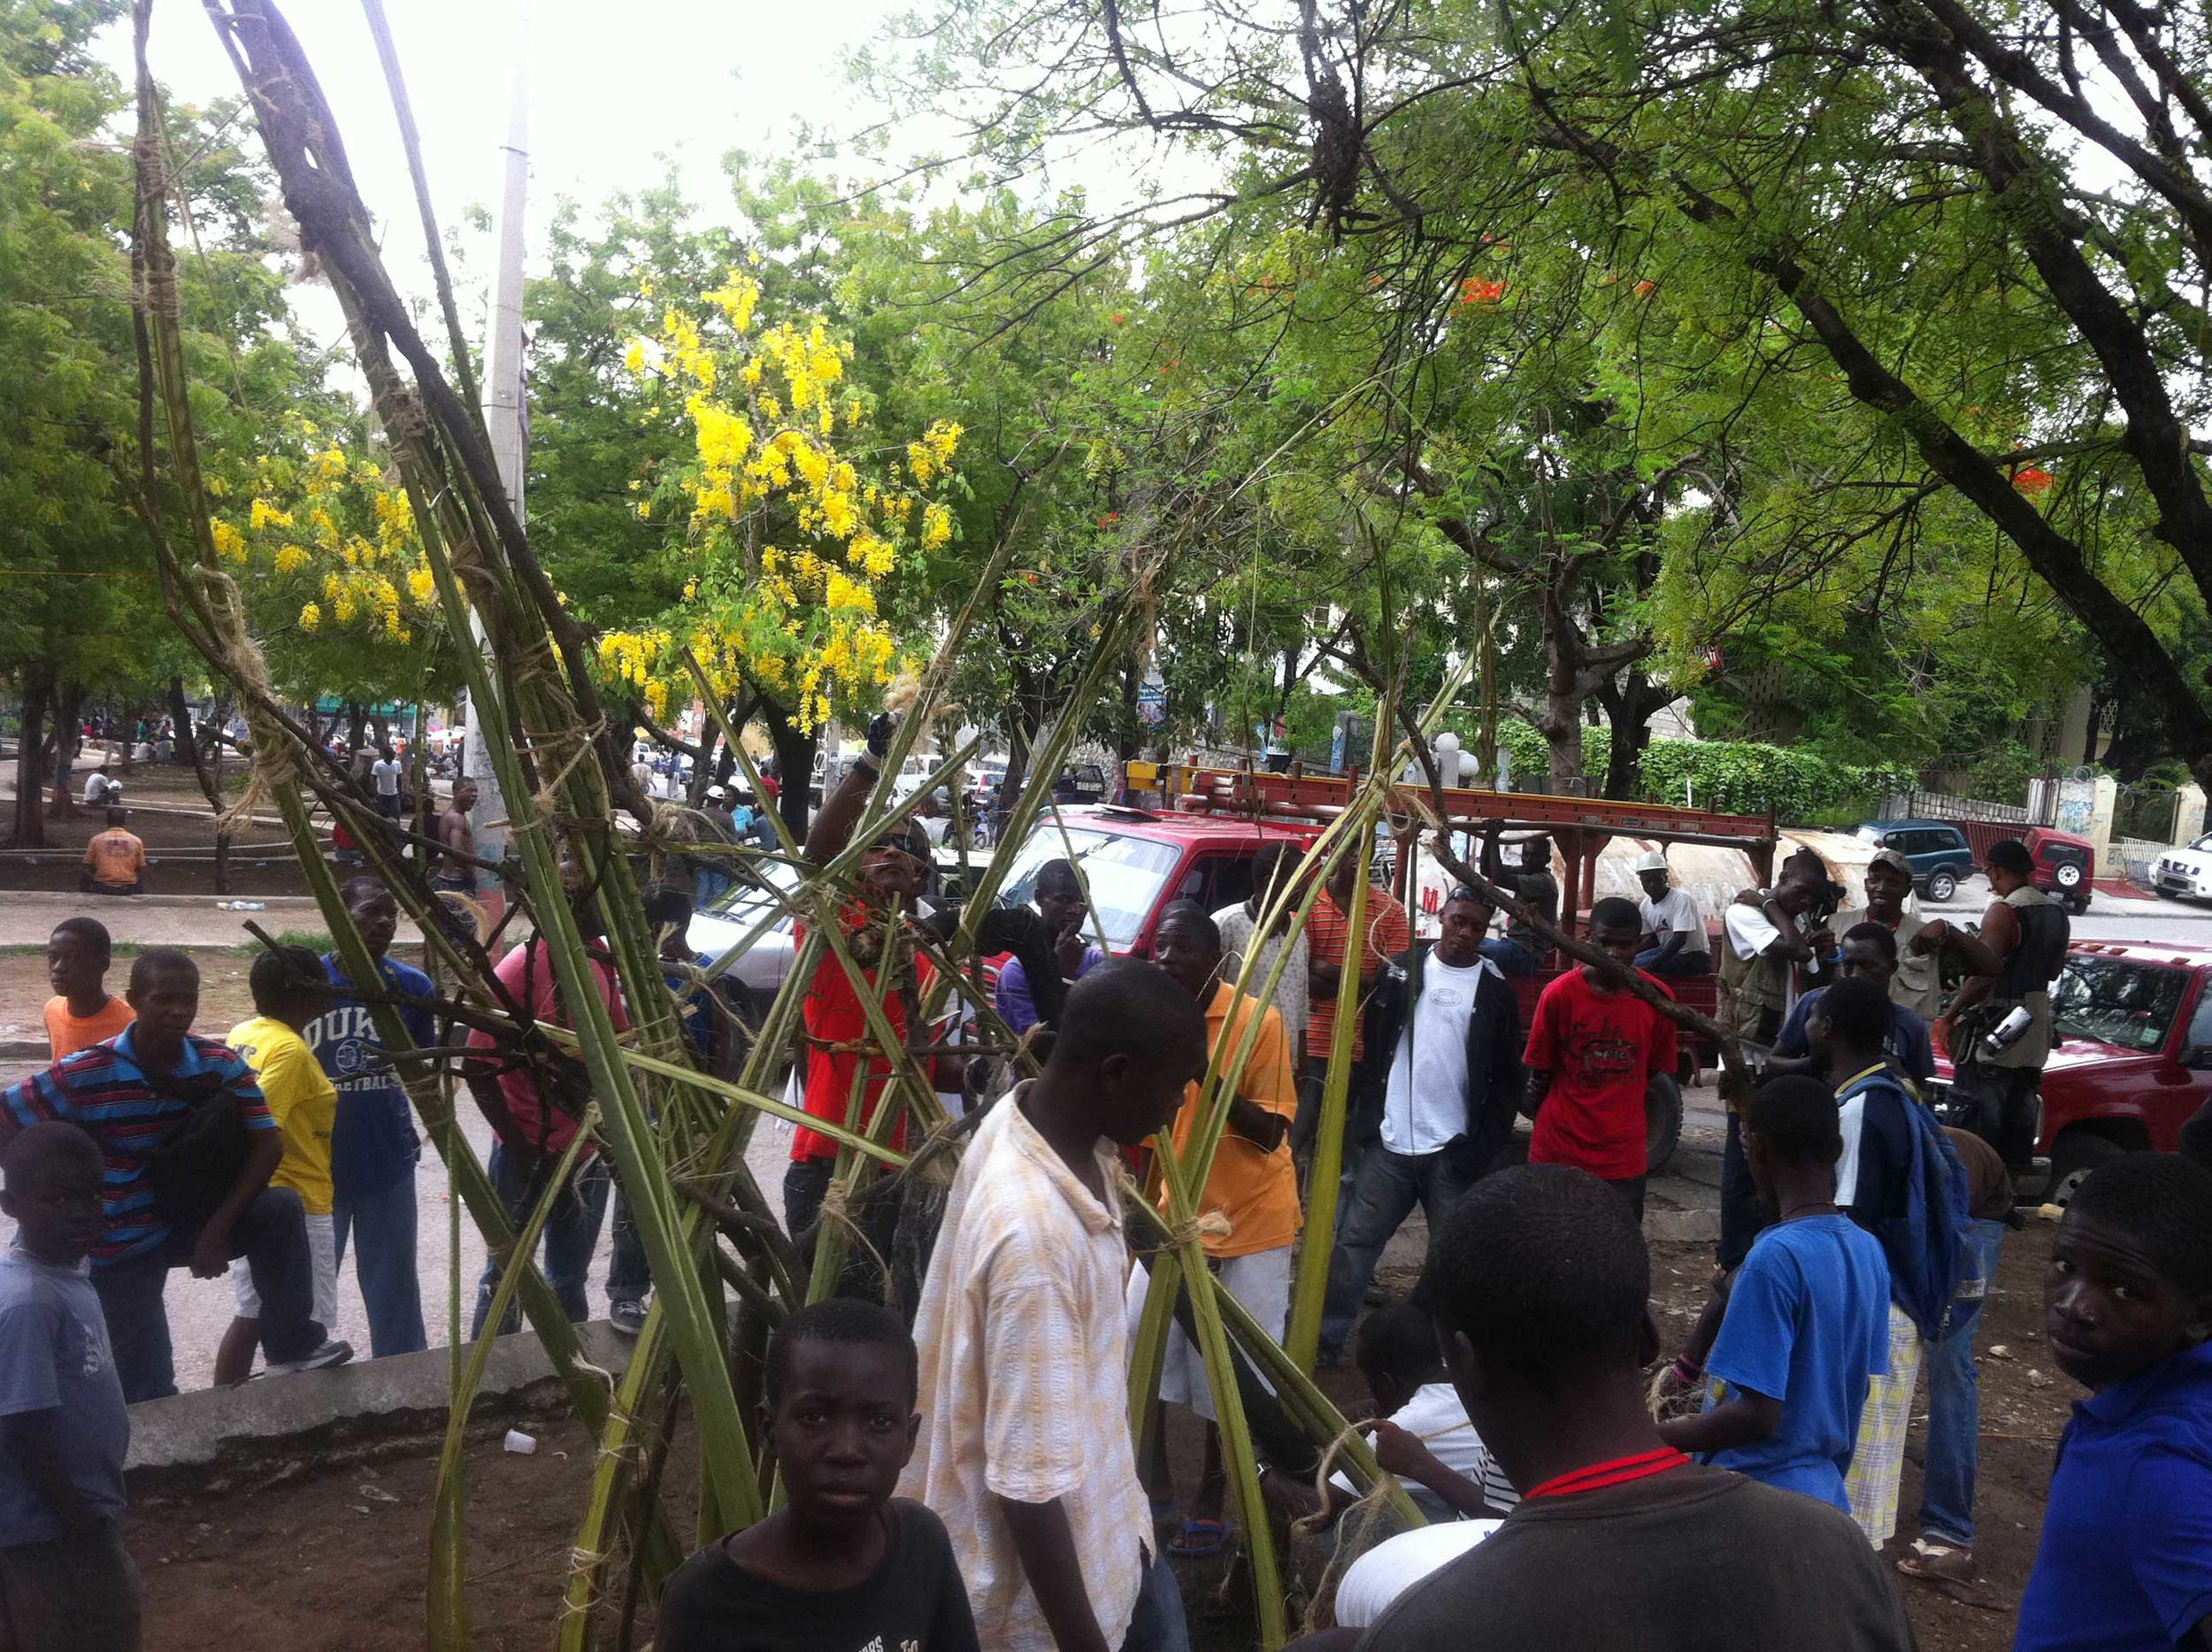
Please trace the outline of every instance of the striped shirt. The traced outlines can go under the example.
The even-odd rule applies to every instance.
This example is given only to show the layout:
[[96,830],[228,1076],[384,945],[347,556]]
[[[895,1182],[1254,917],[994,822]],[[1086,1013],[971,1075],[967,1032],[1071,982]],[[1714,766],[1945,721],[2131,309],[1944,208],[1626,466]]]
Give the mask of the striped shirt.
[[[170,1224],[156,1210],[149,1156],[192,1111],[191,1102],[157,1093],[148,1082],[134,1052],[134,1025],[109,1041],[81,1050],[8,1089],[4,1103],[16,1126],[52,1119],[74,1123],[100,1145],[104,1162],[103,1233],[90,1252],[95,1270],[155,1250],[170,1235]],[[251,1071],[238,1054],[219,1041],[188,1033],[171,1076],[180,1080],[214,1072],[239,1102],[248,1128],[270,1131],[275,1127]]]
[[1121,1646],[1133,1616],[1152,1524],[1128,1429],[1125,1283],[1130,1262],[1118,1198],[1120,1162],[1102,1138],[1096,1151],[1109,1200],[1102,1205],[1021,1112],[1025,1086],[996,1103],[976,1132],[953,1182],[916,1318],[922,1433],[897,1489],[938,1512],[950,1533],[982,1646],[1010,1652],[1048,1652],[1054,1643],[996,1500],[1063,1505],[1085,1590],[1106,1645]]
[[[1393,958],[1410,949],[1410,934],[1403,905],[1384,887],[1371,885],[1366,896],[1367,950],[1358,974],[1379,973]],[[1315,902],[1305,926],[1309,970],[1329,965],[1347,969],[1348,912],[1337,905],[1332,893],[1325,887]],[[1305,1048],[1314,1058],[1325,1064],[1328,1060],[1336,1021],[1338,994],[1334,987],[1313,995]],[[1354,1026],[1352,1057],[1356,1061],[1363,1054],[1365,996],[1360,998],[1363,1011]]]

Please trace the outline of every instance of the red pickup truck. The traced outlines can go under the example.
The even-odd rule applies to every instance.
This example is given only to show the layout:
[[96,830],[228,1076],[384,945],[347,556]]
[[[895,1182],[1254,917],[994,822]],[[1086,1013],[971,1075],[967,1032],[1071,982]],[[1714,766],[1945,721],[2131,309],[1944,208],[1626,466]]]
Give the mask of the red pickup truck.
[[[1310,844],[1317,828],[1228,815],[1159,811],[1110,805],[1062,809],[1058,821],[1041,821],[1018,852],[1002,888],[1002,899],[1018,903],[1033,897],[1037,872],[1047,861],[1072,856],[1079,860],[1092,898],[1093,919],[1111,953],[1148,957],[1161,913],[1173,902],[1188,898],[1210,911],[1248,899],[1253,890],[1252,861],[1261,844],[1271,840]],[[1648,1173],[1657,1173],[1676,1149],[1683,1123],[1682,1086],[1694,1082],[1699,1068],[1717,1064],[1717,1054],[1701,1041],[1685,1040],[1678,1075],[1653,1080],[1647,1096]],[[1669,979],[1668,985],[1684,1004],[1709,1017],[1714,1011],[1715,980],[1711,976]],[[1525,1029],[1542,987],[1559,972],[1550,971],[1533,976],[1511,978]]]
[[[2212,947],[2148,941],[2083,941],[2073,944],[2052,996],[2057,1041],[2040,1086],[2039,1156],[2048,1158],[2048,1174],[2040,1187],[2023,1187],[2023,1194],[2063,1204],[2084,1177],[2103,1162],[2129,1149],[2178,1150],[2180,1126],[2212,1096]],[[1947,1122],[1963,1123],[1951,1095],[1949,1060],[1939,1053],[1938,1078],[1929,1099]]]

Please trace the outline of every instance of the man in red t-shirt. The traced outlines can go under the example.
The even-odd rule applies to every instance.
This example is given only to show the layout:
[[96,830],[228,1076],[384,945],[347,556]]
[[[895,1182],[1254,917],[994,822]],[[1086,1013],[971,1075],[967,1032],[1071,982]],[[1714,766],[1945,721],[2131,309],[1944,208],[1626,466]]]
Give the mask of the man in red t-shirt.
[[[856,897],[841,913],[841,933],[864,979],[879,992],[886,1020],[902,1041],[934,976],[931,966],[892,926],[888,948],[895,964],[887,980],[879,954],[886,950],[886,915],[895,906],[910,914],[924,890],[928,869],[926,839],[909,820],[896,826],[862,857]],[[811,1116],[865,1131],[885,1096],[892,1070],[879,1053],[832,1048],[872,1041],[864,1005],[834,953],[826,950],[811,978],[801,1010],[807,1045],[802,1079],[804,1110]],[[871,730],[869,749],[857,758],[822,805],[804,841],[803,856],[818,868],[833,860],[849,844],[879,772],[880,744],[890,730],[887,718]],[[814,1224],[832,1179],[839,1145],[827,1135],[803,1127],[795,1131],[784,1186],[786,1229],[795,1237]],[[856,1084],[861,1086],[857,1110],[854,1110]]]
[[[1646,1168],[1645,1090],[1652,1075],[1673,1072],[1678,1058],[1674,1022],[1592,966],[1585,965],[1554,979],[1538,1000],[1525,1057],[1539,1105],[1529,1152],[1530,1163],[1574,1164],[1621,1188],[1641,1218]],[[1631,969],[1640,940],[1640,915],[1633,902],[1609,896],[1592,908],[1590,941],[1626,969]],[[1669,990],[1654,977],[1636,972],[1662,993]]]

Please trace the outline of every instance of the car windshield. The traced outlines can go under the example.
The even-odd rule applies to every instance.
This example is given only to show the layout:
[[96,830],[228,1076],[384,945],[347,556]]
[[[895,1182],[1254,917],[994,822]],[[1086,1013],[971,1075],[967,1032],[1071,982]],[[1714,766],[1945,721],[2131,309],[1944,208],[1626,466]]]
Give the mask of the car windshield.
[[1087,827],[1069,826],[1064,833],[1049,820],[1036,826],[1015,857],[1003,885],[1002,900],[1018,905],[1033,898],[1038,872],[1048,861],[1073,856],[1088,889],[1095,920],[1086,918],[1085,934],[1102,929],[1110,948],[1125,949],[1135,941],[1167,880],[1182,857],[1178,845]]
[[2212,834],[2198,838],[2189,846],[2194,851],[2212,852]]
[[1878,845],[1881,843],[1886,834],[1884,827],[1872,824],[1862,824],[1855,830],[1855,835],[1862,841]]
[[[719,916],[757,923],[760,911],[777,903],[763,890],[741,876],[699,911]],[[801,880],[800,870],[787,859],[764,857],[746,860],[743,864],[775,889],[787,894],[795,888]]]
[[2113,958],[2070,956],[2053,993],[2054,1022],[2060,1036],[2092,1039],[2131,1050],[2151,1051],[2162,1048],[2178,1010],[2188,978],[2183,970]]

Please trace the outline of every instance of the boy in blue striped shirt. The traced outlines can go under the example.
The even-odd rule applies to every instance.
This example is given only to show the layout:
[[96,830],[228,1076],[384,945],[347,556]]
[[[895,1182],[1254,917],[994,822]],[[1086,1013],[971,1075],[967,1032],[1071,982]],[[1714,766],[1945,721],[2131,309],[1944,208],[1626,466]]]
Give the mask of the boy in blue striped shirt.
[[[198,1006],[199,971],[188,953],[153,948],[134,960],[126,996],[138,1019],[118,1037],[76,1053],[9,1089],[0,1108],[0,1148],[31,1123],[56,1119],[77,1125],[97,1142],[104,1160],[102,1232],[91,1249],[93,1285],[100,1298],[127,1402],[176,1393],[170,1333],[163,1299],[169,1269],[188,1265],[197,1278],[221,1278],[234,1257],[247,1256],[263,1307],[262,1341],[271,1373],[338,1365],[351,1356],[311,1318],[311,1279],[303,1209],[296,1193],[268,1186],[283,1149],[260,1091],[242,1058],[223,1043],[190,1033]],[[151,1167],[155,1156],[201,1107],[224,1096],[239,1109],[250,1144],[233,1182],[188,1232],[157,1208]]]

